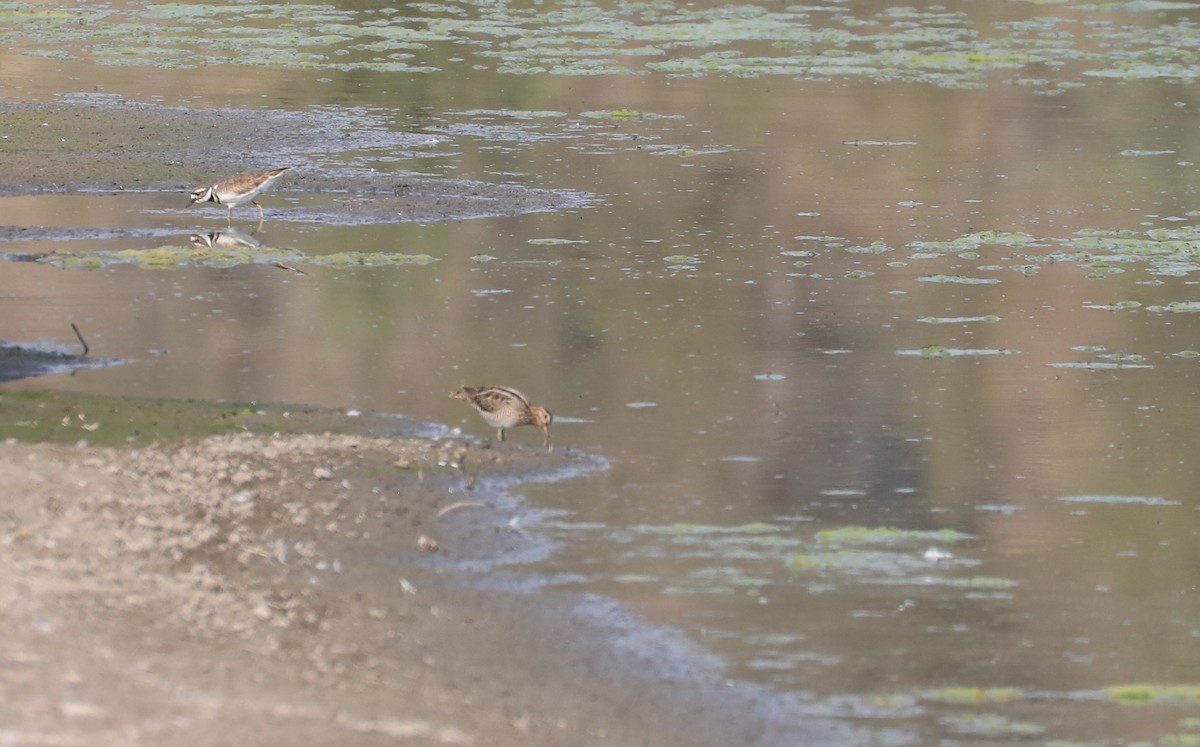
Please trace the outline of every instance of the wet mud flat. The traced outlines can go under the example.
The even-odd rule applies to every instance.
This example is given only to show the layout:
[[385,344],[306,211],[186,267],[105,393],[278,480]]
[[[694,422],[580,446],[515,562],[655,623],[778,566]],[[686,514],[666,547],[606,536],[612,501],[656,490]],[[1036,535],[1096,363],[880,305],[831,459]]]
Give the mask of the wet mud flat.
[[[357,109],[306,111],[203,109],[134,103],[116,97],[78,95],[59,102],[33,104],[0,101],[0,153],[6,165],[0,177],[0,195],[95,192],[179,192],[183,207],[187,190],[242,170],[263,170],[284,165],[297,167],[273,191],[341,195],[354,198],[332,215],[314,214],[311,219],[356,222],[436,222],[557,210],[584,205],[591,197],[577,192],[528,188],[520,185],[373,171],[369,166],[324,168],[319,163],[337,160],[347,153],[375,153],[391,159],[420,154],[420,147],[430,140],[427,134],[392,131],[380,115]],[[22,240],[39,237],[39,232],[0,225],[0,240]],[[67,231],[52,238],[73,239],[90,237],[85,233]]]
[[[725,686],[714,673],[667,668],[647,649],[616,654],[604,620],[581,612],[577,600],[543,589],[497,590],[490,580],[509,558],[545,549],[521,527],[522,508],[508,490],[525,479],[560,479],[595,467],[594,460],[565,448],[550,454],[537,447],[443,438],[377,435],[391,421],[314,410],[250,409],[200,403],[134,403],[25,393],[0,395],[7,433],[23,428],[65,443],[0,440],[0,479],[8,496],[0,513],[0,595],[6,610],[6,637],[0,644],[3,740],[15,744],[243,744],[688,745],[767,744],[767,720],[755,719],[749,698]],[[207,424],[212,434],[162,440],[153,437]],[[320,430],[345,429],[352,420],[363,434]],[[90,446],[107,438],[134,445]]]

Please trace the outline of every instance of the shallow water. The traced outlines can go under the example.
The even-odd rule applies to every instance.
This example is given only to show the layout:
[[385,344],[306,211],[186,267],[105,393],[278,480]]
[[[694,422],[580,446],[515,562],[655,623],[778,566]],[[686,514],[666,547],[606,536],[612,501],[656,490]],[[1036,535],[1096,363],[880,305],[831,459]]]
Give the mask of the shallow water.
[[[205,69],[185,54],[161,68],[149,47],[114,50],[109,42],[19,14],[2,27],[24,30],[0,64],[0,97],[17,101],[87,91],[170,105],[357,112],[376,128],[423,137],[362,139],[345,152],[284,154],[242,132],[232,151],[302,158],[300,170],[427,175],[587,193],[587,201],[564,211],[443,224],[338,222],[339,198],[278,187],[263,198],[268,220],[254,239],[304,275],[251,259],[160,264],[118,251],[190,247],[192,237],[227,230],[221,209],[182,210],[183,192],[0,196],[0,223],[32,229],[0,250],[23,258],[0,273],[0,339],[73,341],[74,320],[96,353],[129,363],[15,384],[104,393],[308,403],[406,413],[485,437],[488,428],[446,394],[462,382],[516,385],[556,414],[556,443],[606,455],[613,468],[584,480],[529,488],[531,505],[563,511],[540,526],[561,548],[535,567],[566,587],[619,598],[643,621],[677,627],[726,662],[729,676],[789,695],[794,718],[835,715],[882,744],[981,743],[1185,744],[1200,740],[1200,604],[1196,589],[1196,391],[1200,378],[1200,217],[1196,211],[1195,69],[1188,50],[1198,14],[1177,3],[951,5],[924,13],[851,2],[769,17],[749,6],[585,5],[528,10],[423,4],[401,26],[426,33],[400,68],[400,40],[320,35],[331,24],[373,23],[388,15],[362,3],[239,19],[271,31],[265,52],[230,31],[215,35],[229,64]],[[189,50],[212,13],[249,14],[248,6],[163,6],[157,22],[178,32],[172,48]],[[428,256],[420,262],[358,266],[316,261],[342,252]],[[63,252],[93,252],[95,270],[46,259]],[[92,22],[132,24],[133,3]],[[249,234],[254,211],[240,208],[233,225]],[[49,229],[83,228],[94,238],[71,240]],[[519,16],[521,33],[509,40],[496,31]]]

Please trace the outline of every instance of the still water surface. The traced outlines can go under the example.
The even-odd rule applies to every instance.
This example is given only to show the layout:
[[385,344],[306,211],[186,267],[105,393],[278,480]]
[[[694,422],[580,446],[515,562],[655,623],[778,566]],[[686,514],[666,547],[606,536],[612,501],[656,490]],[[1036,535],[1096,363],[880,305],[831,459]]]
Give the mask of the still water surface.
[[[588,71],[515,57],[518,43],[489,40],[488,11],[468,3],[421,7],[482,24],[458,29],[411,19],[410,28],[440,29],[398,70],[380,63],[382,52],[321,38],[322,24],[379,22],[386,4],[354,3],[255,23],[289,32],[300,51],[330,54],[310,69],[281,57],[241,60],[249,51],[229,41],[233,65],[163,70],[148,51],[116,51],[85,35],[65,46],[80,60],[44,54],[54,30],[27,27],[0,67],[0,95],[12,101],[96,91],[169,106],[354,110],[380,128],[419,136],[407,148],[362,146],[338,153],[283,153],[243,132],[230,147],[252,165],[423,175],[575,191],[587,201],[567,211],[439,224],[348,225],[314,219],[330,198],[276,187],[260,242],[314,256],[350,250],[431,255],[434,263],[356,268],[307,267],[303,276],[263,265],[152,270],[121,263],[90,271],[11,262],[0,276],[0,338],[70,340],[67,322],[77,321],[97,353],[130,363],[17,384],[101,393],[307,403],[398,412],[484,436],[488,429],[446,393],[463,382],[515,385],[556,413],[556,443],[607,456],[611,470],[526,492],[560,551],[532,568],[573,589],[616,597],[648,624],[674,626],[723,661],[729,677],[787,694],[797,717],[835,715],[862,730],[860,739],[889,744],[1192,744],[1200,740],[1199,444],[1200,308],[1196,74],[1178,48],[1200,18],[1186,3],[1042,6],[963,3],[921,12],[869,3],[838,3],[772,20],[815,35],[892,28],[841,47],[1006,59],[995,44],[1023,44],[1013,68],[884,73],[878,58],[808,76],[812,61],[751,56],[801,43],[747,30],[754,6],[703,6],[696,17],[739,20],[733,38],[711,37],[712,56],[665,45],[658,67],[600,45],[616,66]],[[192,235],[225,228],[224,211],[185,212],[182,192],[0,197],[5,225],[115,229],[118,236],[76,242],[27,240],[2,247],[10,254],[186,246]],[[594,8],[645,9],[637,28],[682,33],[672,5]],[[607,39],[618,30],[575,24],[576,39]],[[721,68],[720,59],[759,60],[751,78],[745,68]],[[548,45],[542,25],[528,23],[529,46]],[[251,230],[253,209],[243,207],[234,225]]]

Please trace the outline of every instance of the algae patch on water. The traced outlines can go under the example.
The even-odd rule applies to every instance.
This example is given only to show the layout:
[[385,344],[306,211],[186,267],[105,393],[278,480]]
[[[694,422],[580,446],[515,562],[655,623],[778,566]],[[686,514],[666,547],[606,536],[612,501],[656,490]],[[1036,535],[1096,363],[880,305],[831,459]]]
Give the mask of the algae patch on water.
[[921,697],[927,700],[950,704],[977,705],[987,703],[1008,703],[1027,696],[1022,689],[1011,687],[943,687],[922,692]]
[[1169,500],[1160,496],[1112,495],[1073,495],[1059,497],[1060,502],[1105,505],[1133,505],[1156,506],[1176,506],[1181,505],[1179,501]]
[[1008,356],[1021,354],[1019,350],[1004,348],[955,348],[938,345],[930,345],[919,349],[904,349],[896,351],[896,355],[916,357],[924,359],[942,359],[962,357],[979,357]]
[[[1200,30],[1184,16],[1135,14],[1122,24],[1078,24],[1057,15],[1038,15],[1036,2],[1031,17],[1007,21],[969,11],[873,4],[830,4],[826,6],[678,5],[648,2],[604,3],[593,0],[537,8],[505,3],[413,3],[403,8],[320,4],[207,4],[155,3],[143,0],[117,6],[79,3],[67,11],[18,2],[0,8],[0,40],[30,56],[87,59],[103,65],[155,68],[197,68],[216,65],[306,70],[435,73],[452,66],[490,66],[498,72],[517,75],[626,76],[657,74],[669,76],[780,77],[816,81],[857,78],[875,83],[906,82],[956,89],[984,87],[990,70],[1012,70],[1002,84],[1032,88],[1038,94],[1057,95],[1084,84],[1088,77],[1191,82],[1200,79],[1200,60],[1189,51],[1200,47]],[[1073,12],[1162,9],[1179,4],[1139,2],[1073,6]],[[614,109],[620,116],[643,116],[634,110]],[[1039,74],[1054,69],[1054,78]]]
[[978,285],[991,285],[1000,283],[1000,279],[939,274],[937,275],[918,277],[917,282],[947,284]]
[[855,545],[940,542],[955,543],[973,539],[971,535],[947,528],[932,530],[904,529],[886,526],[877,527],[855,526],[848,526],[822,530],[815,535],[816,543],[827,545]]
[[1026,738],[1042,734],[1045,730],[1044,726],[1036,723],[1024,721],[1015,721],[998,714],[949,714],[940,718],[939,722],[953,733],[978,736],[995,737],[1007,736],[1017,738],[1022,737]]
[[783,529],[777,525],[760,522],[754,522],[740,525],[720,525],[681,523],[665,525],[638,525],[631,527],[630,531],[651,535],[660,535],[682,537],[695,537],[707,535],[762,535],[778,533]]
[[[1102,280],[1122,274],[1129,268],[1142,268],[1151,275],[1182,277],[1200,271],[1200,226],[1181,226],[1143,231],[1083,229],[1067,236],[1037,237],[1026,233],[995,230],[976,232],[947,239],[914,241],[907,244],[910,259],[926,261],[953,255],[963,258],[983,257],[994,248],[1009,250],[1008,256],[1018,261],[1007,268],[1028,277],[1034,276],[1043,265],[1070,264],[1084,268],[1089,279]],[[999,279],[943,273],[919,277],[917,282],[934,283],[983,284],[999,284]],[[1200,302],[1188,300],[1150,307],[1154,312],[1187,313],[1200,311]],[[1123,301],[1116,304],[1089,304],[1089,308],[1120,310],[1139,307],[1137,302]],[[1001,265],[986,265],[978,267],[981,271],[1003,269]]]
[[1165,305],[1152,305],[1146,308],[1150,311],[1160,313],[1195,313],[1200,312],[1200,302],[1196,301],[1179,301],[1177,302],[1171,302]]
[[680,119],[683,115],[668,115],[629,109],[616,109],[614,110],[592,110],[580,112],[579,116],[584,118],[593,119],[630,120]]
[[1105,696],[1115,702],[1128,705],[1142,705],[1160,703],[1200,703],[1200,685],[1190,684],[1159,684],[1136,683],[1110,686],[1102,691]]
[[992,324],[1000,321],[1000,317],[996,315],[983,315],[979,316],[945,317],[924,316],[917,318],[918,322],[929,324],[961,324],[979,322]]
[[115,265],[130,265],[151,270],[163,270],[202,267],[228,268],[243,265],[271,265],[291,269],[298,265],[333,267],[370,267],[404,265],[425,265],[438,261],[434,257],[424,254],[417,255],[387,252],[341,252],[322,255],[307,255],[299,251],[264,247],[246,248],[230,248],[214,246],[178,246],[168,245],[150,249],[141,249],[81,251],[61,249],[49,254],[31,256],[22,258],[64,269],[96,270]]
[[822,530],[800,551],[791,553],[787,558],[787,567],[794,571],[815,574],[829,580],[839,579],[873,585],[894,587],[954,590],[965,595],[1006,593],[1017,585],[1013,579],[963,574],[962,570],[979,565],[979,561],[942,550],[939,545],[959,544],[973,540],[974,536],[952,529],[906,529],[891,527],[844,526]]
[[587,244],[589,240],[577,239],[555,238],[548,237],[546,238],[538,238],[530,239],[526,242],[531,245],[540,246],[553,246],[577,244]]

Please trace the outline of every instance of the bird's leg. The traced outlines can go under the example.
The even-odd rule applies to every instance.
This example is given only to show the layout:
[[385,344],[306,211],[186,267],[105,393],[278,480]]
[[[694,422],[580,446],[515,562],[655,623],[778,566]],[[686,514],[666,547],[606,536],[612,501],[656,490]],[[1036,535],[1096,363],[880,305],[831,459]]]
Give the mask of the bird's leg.
[[497,430],[498,440],[502,442],[505,440],[505,432],[503,428],[498,428]]
[[260,215],[260,221],[262,221],[264,216],[264,212],[262,206],[256,200],[252,200],[252,204],[253,204],[259,209]]
[[232,214],[233,206],[227,206],[227,224],[231,225],[232,221]]

